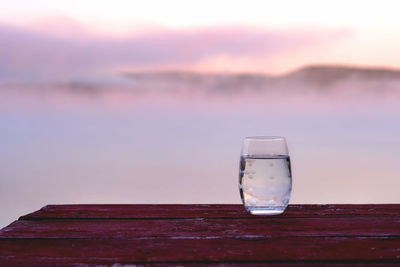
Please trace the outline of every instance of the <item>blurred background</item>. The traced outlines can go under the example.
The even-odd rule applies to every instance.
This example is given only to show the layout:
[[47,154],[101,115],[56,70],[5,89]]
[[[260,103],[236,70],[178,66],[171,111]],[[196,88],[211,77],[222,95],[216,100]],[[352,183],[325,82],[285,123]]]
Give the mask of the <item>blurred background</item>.
[[238,188],[238,163],[242,139],[246,136],[263,135],[278,135],[287,137],[293,168],[293,190],[291,203],[399,203],[400,171],[400,52],[400,23],[396,1],[225,1],[54,1],[0,0],[0,227],[5,226],[20,216],[48,204],[77,203],[240,203]]

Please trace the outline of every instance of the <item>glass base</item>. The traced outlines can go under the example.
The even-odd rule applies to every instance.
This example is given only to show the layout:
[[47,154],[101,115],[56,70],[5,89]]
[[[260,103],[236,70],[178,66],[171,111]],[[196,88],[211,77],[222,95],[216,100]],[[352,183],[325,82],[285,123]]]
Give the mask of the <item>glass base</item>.
[[283,207],[272,207],[274,208],[268,207],[246,207],[246,210],[252,214],[253,215],[278,215],[283,213],[285,208]]

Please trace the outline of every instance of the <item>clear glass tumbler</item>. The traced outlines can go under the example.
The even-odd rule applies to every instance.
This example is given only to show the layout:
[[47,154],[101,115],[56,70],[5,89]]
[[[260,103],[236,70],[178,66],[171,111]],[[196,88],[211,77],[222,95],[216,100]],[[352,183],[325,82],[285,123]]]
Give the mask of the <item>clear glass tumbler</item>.
[[254,137],[246,137],[243,143],[240,161],[239,184],[239,188],[242,201],[247,211],[254,215],[275,215],[283,213],[289,202],[292,186],[292,180],[290,160],[286,141],[284,137],[267,136],[258,136]]

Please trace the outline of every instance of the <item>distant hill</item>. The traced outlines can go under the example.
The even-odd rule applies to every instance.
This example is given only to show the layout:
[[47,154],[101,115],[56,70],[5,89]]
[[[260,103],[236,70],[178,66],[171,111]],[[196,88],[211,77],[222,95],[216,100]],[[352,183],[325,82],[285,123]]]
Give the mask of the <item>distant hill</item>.
[[306,87],[309,88],[329,88],[334,89],[349,83],[361,84],[376,87],[386,87],[389,83],[392,88],[394,83],[400,84],[400,70],[395,70],[387,68],[370,68],[346,66],[314,65],[310,65],[283,75],[276,76],[261,74],[225,74],[186,72],[172,71],[160,72],[145,72],[123,73],[124,76],[138,82],[143,86],[145,84],[152,86],[167,84],[179,86],[199,87],[221,91],[251,89],[257,90],[280,89],[294,89]]
[[307,66],[294,71],[280,77],[280,79],[287,80],[293,80],[298,81],[307,82],[318,85],[331,85],[338,82],[346,81],[350,80],[367,81],[377,81],[400,80],[400,70],[396,70],[385,68],[369,68],[344,66],[311,65],[313,66]]
[[108,93],[140,96],[147,95],[163,95],[174,96],[179,95],[191,98],[217,96],[221,97],[240,96],[246,95],[260,97],[268,97],[281,95],[295,97],[299,96],[304,97],[323,96],[321,97],[339,96],[344,98],[377,97],[383,97],[391,98],[395,96],[400,100],[400,70],[384,68],[370,68],[343,66],[314,65],[301,68],[283,75],[272,75],[245,73],[239,74],[219,73],[201,73],[182,71],[172,71],[124,72],[115,79],[105,82],[100,79],[85,81],[68,81],[50,82],[46,81],[34,83],[10,82],[0,82],[0,93],[30,92],[35,93],[39,91],[45,94],[53,94],[60,93],[68,95],[76,95],[88,97],[107,97]]

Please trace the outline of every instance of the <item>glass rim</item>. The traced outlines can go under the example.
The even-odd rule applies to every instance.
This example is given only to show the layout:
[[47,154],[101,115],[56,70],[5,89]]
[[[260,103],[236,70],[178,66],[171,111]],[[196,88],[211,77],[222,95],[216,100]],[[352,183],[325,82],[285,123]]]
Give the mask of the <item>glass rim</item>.
[[286,138],[282,136],[249,136],[244,138],[246,140],[286,140]]

